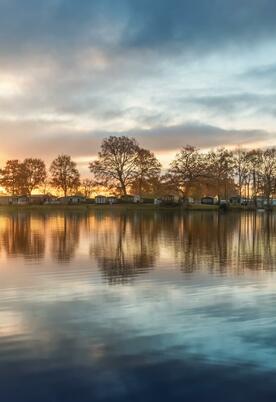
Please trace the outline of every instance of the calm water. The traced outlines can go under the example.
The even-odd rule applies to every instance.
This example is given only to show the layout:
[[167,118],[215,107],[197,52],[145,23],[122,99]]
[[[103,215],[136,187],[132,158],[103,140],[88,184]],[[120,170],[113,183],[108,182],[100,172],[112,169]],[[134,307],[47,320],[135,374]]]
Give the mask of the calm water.
[[112,211],[84,213],[1,213],[0,218],[0,402],[117,401],[224,401],[276,401],[276,215],[235,213],[231,214],[162,212],[135,212],[123,213]]

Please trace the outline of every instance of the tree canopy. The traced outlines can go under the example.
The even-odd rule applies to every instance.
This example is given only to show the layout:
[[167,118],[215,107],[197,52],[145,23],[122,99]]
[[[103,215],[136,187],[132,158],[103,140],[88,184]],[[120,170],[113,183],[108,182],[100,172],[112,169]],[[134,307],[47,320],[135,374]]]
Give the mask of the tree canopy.
[[137,173],[137,160],[139,147],[135,139],[129,138],[124,136],[120,137],[111,136],[111,137],[104,139],[101,146],[101,150],[98,155],[98,159],[90,163],[90,169],[98,183],[107,187],[108,188],[114,188],[122,195],[127,195],[127,190],[135,178]]
[[50,168],[51,178],[51,185],[59,190],[62,190],[65,197],[70,193],[77,190],[80,184],[80,174],[78,170],[74,161],[72,161],[70,155],[59,155],[52,163]]
[[31,195],[33,191],[43,185],[45,181],[47,176],[45,163],[41,159],[35,158],[28,158],[23,161],[22,167],[24,179],[24,187],[26,191],[25,191],[27,195]]
[[276,197],[276,148],[258,149],[242,149],[230,150],[225,148],[213,149],[207,152],[188,145],[180,149],[166,171],[162,170],[162,166],[153,152],[140,146],[136,139],[123,136],[111,136],[102,141],[101,147],[96,160],[90,162],[89,166],[92,176],[81,180],[79,171],[76,164],[69,155],[60,155],[51,163],[48,176],[44,161],[38,158],[27,158],[22,162],[17,159],[7,160],[5,164],[0,170],[0,184],[8,195],[29,195],[38,190],[46,192],[48,183],[51,191],[57,190],[62,192],[64,196],[75,194],[82,194],[89,199],[94,192],[102,191],[123,196],[128,195],[139,195],[143,197],[156,197],[170,195],[177,195],[183,198],[192,197],[197,198],[208,195],[226,199],[233,195],[254,199],[257,204],[257,196],[266,197],[268,204],[272,197]]

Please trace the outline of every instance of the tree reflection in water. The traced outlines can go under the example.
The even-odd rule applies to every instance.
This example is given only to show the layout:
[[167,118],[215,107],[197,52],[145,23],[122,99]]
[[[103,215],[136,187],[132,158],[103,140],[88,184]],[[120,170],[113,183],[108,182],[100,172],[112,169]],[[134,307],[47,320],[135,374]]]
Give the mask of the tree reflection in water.
[[137,213],[127,213],[111,215],[98,215],[96,219],[96,224],[97,228],[91,242],[90,251],[91,256],[95,257],[99,266],[103,271],[104,275],[112,284],[126,282],[137,275],[148,272],[155,264],[156,258],[159,253],[158,236],[158,223],[152,214]]
[[166,267],[166,261],[170,266],[173,264],[185,273],[198,271],[241,274],[245,269],[256,270],[275,270],[276,252],[276,213],[238,213],[159,211],[121,211],[114,208],[109,210],[94,210],[87,213],[69,212],[34,213],[21,211],[1,214],[0,221],[1,254],[10,257],[22,256],[29,260],[39,260],[44,257],[59,263],[69,263],[81,255],[89,262],[93,258],[106,279],[112,284],[128,282],[138,275],[147,273],[154,267]]
[[71,261],[74,256],[79,244],[80,232],[82,223],[85,218],[85,216],[78,214],[71,213],[67,213],[58,216],[52,219],[51,230],[51,253],[54,259],[61,263],[66,263]]
[[19,212],[17,213],[7,214],[0,216],[1,225],[0,228],[2,248],[8,257],[15,257],[22,256],[27,259],[34,260],[40,259],[44,257],[46,240],[45,237],[45,215],[34,216],[28,213]]

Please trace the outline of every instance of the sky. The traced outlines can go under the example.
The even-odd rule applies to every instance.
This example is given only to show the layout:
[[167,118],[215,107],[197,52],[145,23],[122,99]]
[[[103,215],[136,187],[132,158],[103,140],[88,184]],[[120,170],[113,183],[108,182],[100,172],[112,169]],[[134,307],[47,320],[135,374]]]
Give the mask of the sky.
[[189,144],[205,149],[220,146],[243,147],[276,145],[276,22],[276,0],[0,0],[0,165],[8,158],[41,157],[48,163],[59,153],[69,153],[83,171],[98,152],[102,139],[111,135],[125,135],[136,138],[142,146],[152,149],[166,166],[180,147]]

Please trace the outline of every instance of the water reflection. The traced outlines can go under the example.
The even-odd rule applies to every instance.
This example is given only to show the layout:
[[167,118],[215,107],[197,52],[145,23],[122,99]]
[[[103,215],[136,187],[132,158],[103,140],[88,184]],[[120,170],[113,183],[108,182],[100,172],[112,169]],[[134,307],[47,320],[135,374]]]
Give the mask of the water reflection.
[[97,229],[91,239],[90,246],[90,255],[96,258],[99,266],[111,284],[125,282],[134,277],[139,273],[146,273],[155,263],[159,248],[158,243],[158,225],[156,225],[156,220],[149,216],[142,217],[137,214],[129,215],[125,214],[104,216],[98,215],[95,220],[95,225]]
[[22,256],[29,260],[38,260],[44,257],[51,258],[59,263],[69,263],[80,253],[95,259],[107,279],[112,283],[127,281],[140,273],[146,273],[159,262],[173,259],[185,273],[201,270],[221,272],[250,270],[271,270],[275,269],[276,245],[276,218],[275,214],[256,213],[241,213],[222,214],[218,213],[142,212],[95,211],[88,213],[71,213],[35,214],[24,212],[1,215],[0,220],[1,254],[10,257]]
[[80,232],[84,218],[84,217],[77,214],[64,214],[64,215],[55,217],[51,219],[50,224],[51,232],[50,236],[51,240],[51,254],[54,259],[61,263],[71,262],[70,261],[74,256],[79,244]]
[[229,214],[137,211],[121,212],[114,208],[105,211],[95,210],[88,213],[58,211],[46,214],[22,212],[0,215],[0,373],[1,377],[0,400],[12,402],[87,401],[129,401],[136,400],[183,401],[215,400],[251,402],[276,400],[275,378],[276,368],[275,274],[276,248],[276,216],[272,214],[233,213]]
[[22,256],[27,259],[33,260],[44,258],[46,241],[45,232],[45,216],[40,216],[40,218],[34,220],[29,214],[21,213],[12,214],[0,217],[0,233],[2,248],[3,251],[10,257]]

